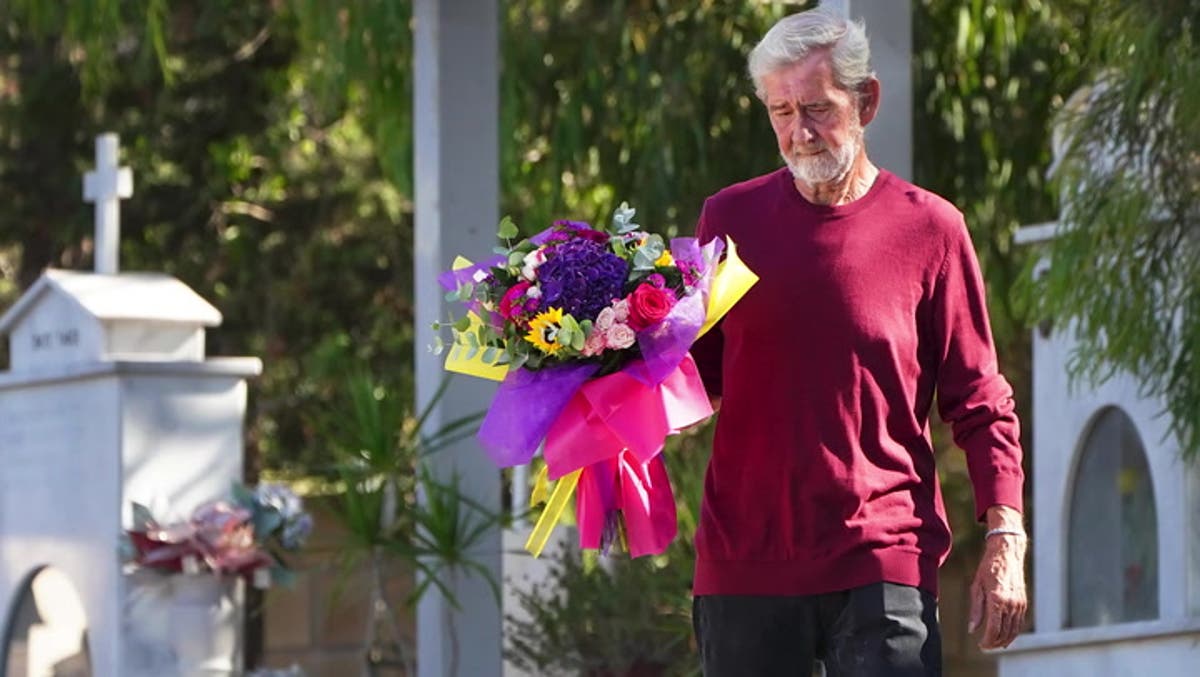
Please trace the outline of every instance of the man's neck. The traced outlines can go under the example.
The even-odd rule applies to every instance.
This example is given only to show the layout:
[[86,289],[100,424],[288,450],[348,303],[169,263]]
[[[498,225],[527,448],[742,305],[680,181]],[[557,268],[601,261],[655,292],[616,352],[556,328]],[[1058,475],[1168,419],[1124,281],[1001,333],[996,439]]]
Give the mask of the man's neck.
[[798,192],[811,203],[819,205],[834,206],[848,204],[865,196],[878,176],[879,169],[871,163],[865,152],[861,151],[847,173],[839,179],[824,184],[808,184],[796,179],[794,184]]

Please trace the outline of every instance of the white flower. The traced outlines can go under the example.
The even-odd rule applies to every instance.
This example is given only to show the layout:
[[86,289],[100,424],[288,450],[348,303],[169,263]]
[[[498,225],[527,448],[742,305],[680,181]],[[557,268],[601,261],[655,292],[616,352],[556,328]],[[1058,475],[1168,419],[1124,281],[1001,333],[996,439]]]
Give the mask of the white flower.
[[524,278],[530,281],[534,281],[537,279],[536,272],[537,268],[546,261],[546,257],[541,248],[528,253],[523,260],[524,264],[521,273]]
[[488,278],[489,274],[483,269],[479,269],[474,273],[473,277],[474,283],[480,283],[484,281]]
[[537,285],[532,285],[526,290],[525,294],[527,298],[533,299],[542,298],[542,293],[540,289]]

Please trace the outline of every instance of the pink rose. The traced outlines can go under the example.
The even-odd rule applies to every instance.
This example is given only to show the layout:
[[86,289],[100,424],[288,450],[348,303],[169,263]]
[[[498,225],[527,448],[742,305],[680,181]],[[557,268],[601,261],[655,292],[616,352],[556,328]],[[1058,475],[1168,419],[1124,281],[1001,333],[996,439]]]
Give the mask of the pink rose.
[[620,350],[631,347],[636,340],[636,333],[631,326],[624,324],[615,324],[605,332],[605,344],[609,349]]
[[627,299],[621,299],[614,302],[612,306],[614,313],[614,322],[619,323],[624,323],[628,321],[629,317],[629,303]]
[[595,328],[601,333],[607,331],[615,323],[615,313],[613,308],[609,307],[601,310],[596,319]]
[[632,328],[639,331],[656,324],[664,319],[676,303],[676,298],[673,291],[650,284],[640,284],[629,297],[629,304],[630,312],[629,323]]

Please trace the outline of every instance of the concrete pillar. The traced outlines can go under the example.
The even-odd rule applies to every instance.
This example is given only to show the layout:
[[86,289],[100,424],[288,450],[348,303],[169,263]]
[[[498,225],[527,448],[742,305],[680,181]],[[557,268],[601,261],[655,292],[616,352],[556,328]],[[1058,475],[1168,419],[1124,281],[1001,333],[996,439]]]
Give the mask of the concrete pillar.
[[866,130],[867,147],[871,159],[878,165],[907,180],[912,180],[912,49],[911,2],[898,0],[823,0],[821,6],[864,21],[872,50],[872,62],[882,86],[882,102],[879,114]]
[[[432,342],[431,323],[447,315],[443,292],[434,282],[438,273],[448,267],[457,253],[479,261],[490,252],[498,219],[499,11],[497,0],[416,0],[414,6],[415,250],[417,405],[428,403],[444,377],[440,359],[425,350]],[[421,677],[500,677],[502,614],[488,584],[478,576],[460,571],[451,586],[461,609],[456,609],[432,586],[417,607],[418,673]],[[436,476],[445,482],[457,474],[463,490],[475,501],[498,513],[500,506],[500,474],[473,440],[468,440],[431,458],[430,464]],[[430,431],[458,417],[486,409],[495,386],[477,379],[457,376],[439,407],[427,422]],[[494,528],[471,555],[501,580],[501,534]]]

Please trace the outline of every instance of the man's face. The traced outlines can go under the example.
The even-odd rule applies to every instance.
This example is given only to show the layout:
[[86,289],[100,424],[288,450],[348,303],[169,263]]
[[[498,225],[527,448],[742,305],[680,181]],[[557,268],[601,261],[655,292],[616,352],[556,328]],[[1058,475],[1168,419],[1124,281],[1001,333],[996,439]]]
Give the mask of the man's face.
[[782,156],[796,178],[809,185],[824,184],[842,179],[850,170],[862,146],[863,129],[859,112],[859,98],[852,93],[838,87],[834,79],[829,50],[816,50],[800,62],[765,75],[762,79],[764,99]]

